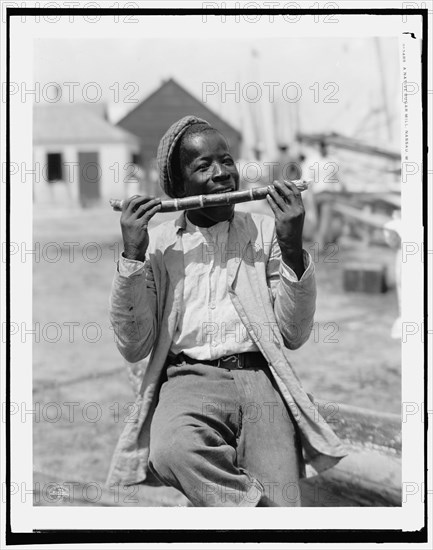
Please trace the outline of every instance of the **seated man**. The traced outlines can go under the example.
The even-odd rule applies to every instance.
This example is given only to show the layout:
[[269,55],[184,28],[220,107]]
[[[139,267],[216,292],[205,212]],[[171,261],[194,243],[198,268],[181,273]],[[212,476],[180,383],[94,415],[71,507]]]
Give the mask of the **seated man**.
[[[294,184],[275,182],[275,189],[266,196],[275,217],[236,212],[232,204],[183,212],[177,219],[160,224],[148,235],[148,223],[160,208],[161,200],[136,196],[125,202],[121,217],[124,250],[114,279],[110,304],[110,312],[119,351],[131,363],[148,357],[138,396],[135,422],[127,424],[113,459],[109,481],[129,484],[146,482],[152,474],[163,484],[177,488],[196,506],[300,506],[299,479],[304,469],[303,450],[307,459],[318,471],[331,467],[345,455],[339,440],[321,417],[300,384],[289,363],[290,351],[300,347],[308,338],[312,327],[316,294],[314,266],[308,253],[301,248],[304,210],[300,192]],[[165,192],[173,198],[238,190],[239,175],[225,138],[205,121],[189,115],[173,124],[161,140],[158,151],[160,182]]]

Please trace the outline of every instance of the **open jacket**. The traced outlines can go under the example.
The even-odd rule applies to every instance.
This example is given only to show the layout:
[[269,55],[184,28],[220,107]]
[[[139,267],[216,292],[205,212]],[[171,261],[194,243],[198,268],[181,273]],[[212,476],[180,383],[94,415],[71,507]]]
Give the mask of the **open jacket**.
[[[308,339],[313,323],[316,293],[314,266],[308,254],[304,251],[304,262],[310,262],[300,281],[293,280],[282,287],[280,280],[281,255],[276,238],[274,218],[264,215],[236,212],[230,224],[228,239],[227,282],[229,295],[238,314],[253,340],[266,359],[283,397],[299,429],[305,460],[319,472],[331,467],[347,454],[340,441],[318,412],[316,407],[302,387],[290,364],[291,350],[298,348]],[[166,361],[176,329],[182,305],[185,274],[182,236],[185,225],[185,212],[177,219],[164,223],[153,229],[145,262],[129,274],[115,272],[110,301],[110,317],[117,339],[118,349],[130,365],[130,372],[138,393],[133,413],[125,427],[116,447],[107,481],[109,485],[120,483],[127,485],[145,482],[149,475],[148,466],[151,420],[158,401],[159,390],[164,378]]]

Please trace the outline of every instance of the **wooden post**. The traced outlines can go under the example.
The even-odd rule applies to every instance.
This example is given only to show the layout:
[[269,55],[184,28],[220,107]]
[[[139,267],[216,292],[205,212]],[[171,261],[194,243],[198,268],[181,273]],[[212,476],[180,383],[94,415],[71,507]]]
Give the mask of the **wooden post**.
[[348,456],[342,459],[338,465],[320,474],[301,480],[302,506],[309,507],[388,506],[401,506],[402,499],[401,464],[401,419],[399,415],[376,412],[331,402],[318,401],[318,409],[321,414],[347,446]]

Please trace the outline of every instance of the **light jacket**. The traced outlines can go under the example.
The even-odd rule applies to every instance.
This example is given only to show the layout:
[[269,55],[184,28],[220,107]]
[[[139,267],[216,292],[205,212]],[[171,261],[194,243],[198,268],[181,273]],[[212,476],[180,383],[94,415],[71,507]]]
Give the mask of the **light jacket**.
[[[316,407],[301,385],[290,364],[291,351],[301,346],[308,338],[313,325],[316,291],[313,262],[300,280],[289,284],[290,293],[280,285],[279,264],[282,258],[276,240],[274,219],[265,215],[236,212],[230,224],[228,240],[227,281],[228,291],[234,306],[251,337],[268,362],[279,389],[299,428],[305,461],[319,472],[331,467],[347,454],[341,442],[318,412]],[[144,264],[129,276],[115,272],[110,299],[110,317],[116,335],[118,349],[129,364],[130,376],[138,391],[135,406],[115,449],[107,481],[109,485],[120,483],[126,485],[147,482],[149,477],[148,466],[151,421],[158,399],[159,390],[165,374],[165,365],[182,306],[184,282],[184,262],[182,236],[185,225],[185,212],[179,218],[157,226],[150,235],[150,243]]]

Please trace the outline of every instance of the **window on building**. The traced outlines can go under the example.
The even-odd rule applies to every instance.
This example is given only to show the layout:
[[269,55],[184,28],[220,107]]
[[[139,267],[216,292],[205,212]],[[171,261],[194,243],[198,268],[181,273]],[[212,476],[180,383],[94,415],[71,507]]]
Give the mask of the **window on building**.
[[62,180],[62,157],[61,153],[47,153],[48,177],[48,181],[51,182],[58,180]]
[[141,155],[138,153],[133,153],[132,156],[132,160],[131,158],[132,163],[139,165],[141,165]]

